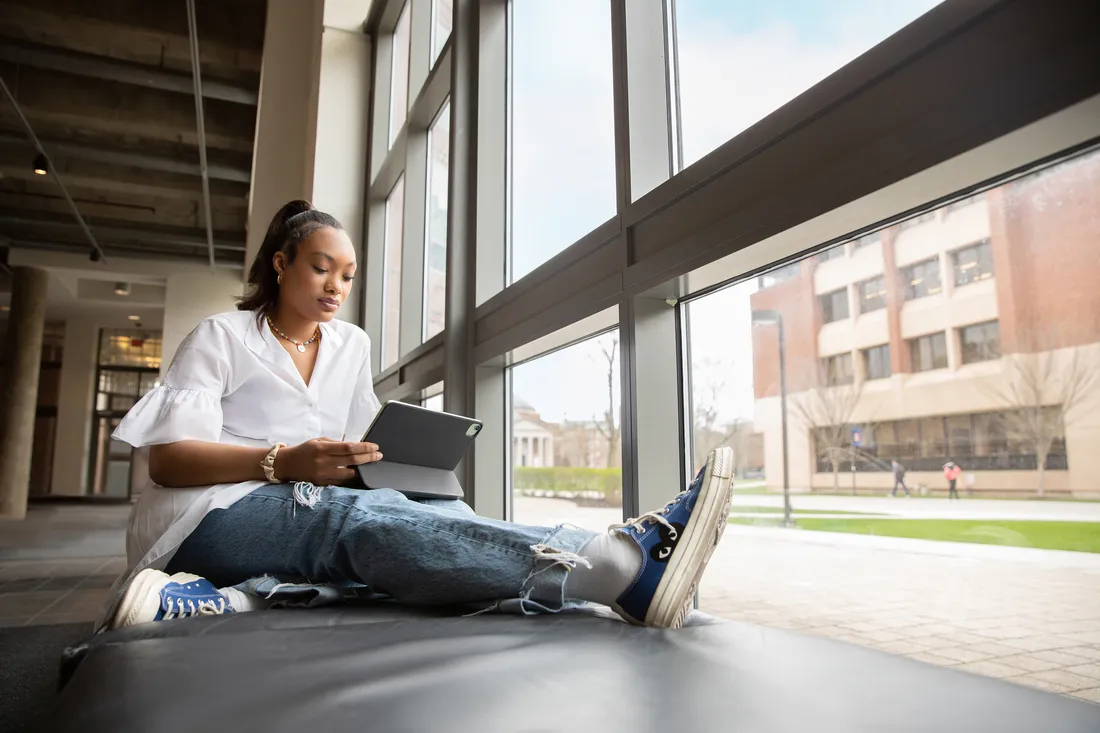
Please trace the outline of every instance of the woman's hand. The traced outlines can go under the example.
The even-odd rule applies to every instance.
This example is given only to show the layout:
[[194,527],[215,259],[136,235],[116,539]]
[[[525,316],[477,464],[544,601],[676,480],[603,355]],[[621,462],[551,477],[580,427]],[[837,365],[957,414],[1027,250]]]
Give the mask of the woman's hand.
[[382,456],[376,444],[357,442],[340,442],[325,438],[318,438],[293,446],[281,449],[277,455],[274,466],[275,475],[279,481],[306,481],[319,485],[330,485],[343,483],[356,477],[354,466],[381,460]]

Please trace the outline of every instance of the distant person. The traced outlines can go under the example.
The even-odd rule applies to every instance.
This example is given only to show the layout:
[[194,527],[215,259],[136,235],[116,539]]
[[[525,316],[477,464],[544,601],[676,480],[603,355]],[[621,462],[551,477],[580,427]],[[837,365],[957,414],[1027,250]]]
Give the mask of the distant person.
[[962,472],[962,468],[953,462],[949,462],[944,465],[944,474],[949,486],[949,499],[958,499],[959,497],[957,490],[957,481]]
[[896,496],[896,492],[899,484],[904,491],[906,497],[910,496],[909,490],[904,482],[905,470],[904,466],[896,460],[892,460],[892,471],[894,482],[893,490],[890,496]]

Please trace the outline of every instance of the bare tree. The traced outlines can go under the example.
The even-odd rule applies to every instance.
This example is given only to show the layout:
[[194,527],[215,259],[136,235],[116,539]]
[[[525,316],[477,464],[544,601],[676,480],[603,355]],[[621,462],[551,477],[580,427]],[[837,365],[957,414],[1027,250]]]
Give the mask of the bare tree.
[[719,398],[726,391],[727,377],[732,368],[731,364],[711,359],[703,359],[694,365],[692,378],[693,408],[693,438],[695,466],[701,466],[711,451],[728,443],[733,449],[735,470],[740,464],[740,447],[737,440],[739,434],[746,425],[746,421],[736,418],[732,421],[723,425],[719,424]]
[[[832,470],[834,491],[839,491],[839,473],[842,462],[851,457],[850,436],[852,417],[863,398],[863,381],[847,384],[815,387],[792,400],[792,414],[810,430],[815,443],[816,455],[828,461]],[[826,384],[823,378],[818,384]]]
[[995,397],[1004,408],[999,417],[1009,440],[1024,444],[1034,453],[1037,463],[1037,494],[1044,497],[1046,463],[1055,440],[1064,440],[1066,425],[1076,418],[1081,404],[1096,380],[1100,364],[1095,351],[1076,348],[1067,350],[1004,355],[1005,377],[1002,385],[995,389]]
[[[619,450],[619,429],[616,423],[616,407],[614,383],[614,378],[619,348],[619,337],[615,332],[608,343],[598,339],[600,350],[598,362],[602,368],[606,364],[606,374],[608,401],[602,420],[595,421],[596,429],[607,443],[606,467],[610,468],[615,466]],[[598,358],[590,356],[595,362]]]

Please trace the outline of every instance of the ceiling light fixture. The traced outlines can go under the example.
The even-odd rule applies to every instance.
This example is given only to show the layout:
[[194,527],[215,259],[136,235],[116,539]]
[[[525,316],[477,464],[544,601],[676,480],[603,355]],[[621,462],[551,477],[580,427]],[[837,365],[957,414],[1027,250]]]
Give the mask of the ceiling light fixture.
[[139,322],[142,318],[138,315],[129,315],[128,318],[131,321],[135,322]]
[[43,154],[38,154],[34,160],[33,167],[33,171],[38,175],[44,176],[48,174],[48,162],[46,158]]
[[129,296],[131,292],[131,287],[129,283],[119,282],[121,283],[115,283],[114,288],[114,293],[119,296]]

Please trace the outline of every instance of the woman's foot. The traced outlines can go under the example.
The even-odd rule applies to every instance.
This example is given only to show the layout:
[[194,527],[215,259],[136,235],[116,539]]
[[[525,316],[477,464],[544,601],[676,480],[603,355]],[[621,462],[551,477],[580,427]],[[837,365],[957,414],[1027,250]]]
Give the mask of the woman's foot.
[[612,533],[631,540],[641,552],[641,566],[633,581],[612,605],[613,610],[634,624],[670,628],[680,627],[691,608],[699,579],[727,525],[732,497],[733,452],[731,448],[724,447],[711,452],[705,465],[688,488],[660,510],[649,512],[620,525],[611,525]]
[[213,584],[197,575],[185,573],[177,573],[171,576],[161,571],[150,568],[146,568],[136,575],[128,586],[109,625],[111,629],[121,628],[154,621],[203,615],[218,615],[236,612],[225,596]]

